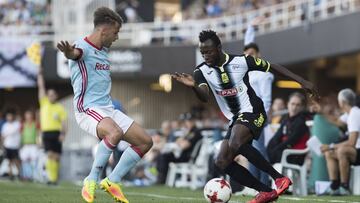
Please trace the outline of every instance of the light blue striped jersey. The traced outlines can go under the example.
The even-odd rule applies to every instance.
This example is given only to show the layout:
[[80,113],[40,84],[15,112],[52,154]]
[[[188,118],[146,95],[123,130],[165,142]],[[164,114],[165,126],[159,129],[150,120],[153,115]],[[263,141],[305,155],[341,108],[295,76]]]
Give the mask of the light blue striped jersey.
[[110,67],[110,63],[108,57],[108,49],[104,47],[100,49],[93,44],[86,38],[78,40],[74,43],[75,47],[82,51],[81,57],[77,60],[69,60],[69,65],[71,73],[71,81],[74,93],[74,109],[79,112],[85,112],[88,108],[98,106],[113,106],[111,100],[110,94],[111,86]]

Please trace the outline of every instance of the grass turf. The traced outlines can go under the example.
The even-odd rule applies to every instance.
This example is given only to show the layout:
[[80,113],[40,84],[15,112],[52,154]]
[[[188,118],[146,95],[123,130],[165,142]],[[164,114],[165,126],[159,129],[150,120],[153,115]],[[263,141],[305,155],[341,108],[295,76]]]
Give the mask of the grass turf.
[[[72,203],[83,202],[80,195],[81,186],[77,186],[69,183],[63,183],[58,186],[48,186],[43,184],[18,182],[0,181],[0,202],[3,203]],[[177,189],[161,186],[154,186],[150,187],[124,187],[125,194],[131,203],[185,203],[192,202],[197,203],[206,202],[204,198],[201,190],[194,191],[187,189]],[[324,203],[329,202],[338,203],[353,202],[360,203],[360,196],[335,197],[325,196],[318,197],[314,196],[301,197],[297,198],[292,196],[281,196],[277,202],[282,203],[296,202],[301,203],[323,202]],[[95,202],[101,203],[110,202],[115,202],[106,193],[98,189],[96,195]],[[251,197],[233,196],[230,202],[233,203],[241,203],[251,199]]]

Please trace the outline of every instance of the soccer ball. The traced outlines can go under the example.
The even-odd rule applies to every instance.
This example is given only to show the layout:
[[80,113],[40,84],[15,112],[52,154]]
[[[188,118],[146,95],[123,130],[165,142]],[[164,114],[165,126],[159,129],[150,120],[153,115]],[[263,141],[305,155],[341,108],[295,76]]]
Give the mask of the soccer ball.
[[210,203],[225,203],[229,201],[231,197],[232,194],[232,190],[230,184],[225,180],[221,178],[215,178],[208,181],[204,188],[204,196],[206,200]]

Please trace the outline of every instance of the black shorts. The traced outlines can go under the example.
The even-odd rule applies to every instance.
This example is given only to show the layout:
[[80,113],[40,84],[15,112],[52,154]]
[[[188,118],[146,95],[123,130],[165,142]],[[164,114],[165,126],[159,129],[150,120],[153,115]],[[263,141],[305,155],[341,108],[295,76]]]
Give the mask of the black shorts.
[[19,150],[17,149],[11,149],[5,148],[5,158],[10,159],[8,160],[19,159]]
[[227,132],[225,139],[229,139],[231,135],[232,127],[236,124],[240,124],[245,126],[250,129],[251,132],[253,136],[253,138],[257,140],[260,136],[266,123],[267,119],[266,114],[264,113],[249,113],[245,112],[238,115],[234,116]]
[[356,159],[354,163],[351,164],[356,165],[360,165],[360,148],[358,148],[356,149],[357,153]]
[[46,131],[48,132],[43,132],[42,135],[43,135],[42,138],[44,146],[46,152],[49,151],[55,152],[61,154],[62,150],[62,143],[59,141],[60,131]]

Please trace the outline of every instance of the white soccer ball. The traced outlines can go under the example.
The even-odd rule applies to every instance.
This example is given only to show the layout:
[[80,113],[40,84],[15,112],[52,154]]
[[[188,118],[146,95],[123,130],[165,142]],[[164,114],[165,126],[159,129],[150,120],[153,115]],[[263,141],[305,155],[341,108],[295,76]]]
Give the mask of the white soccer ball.
[[204,188],[204,196],[206,200],[210,203],[225,203],[229,201],[231,197],[232,194],[232,190],[230,184],[225,180],[221,178],[215,178],[208,181]]

